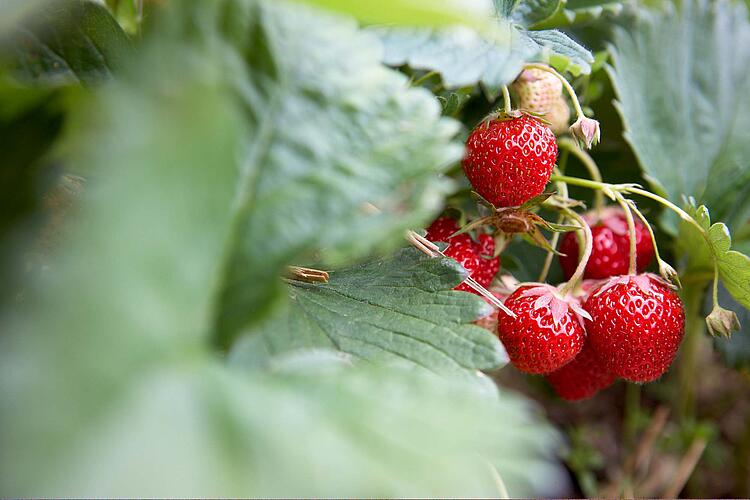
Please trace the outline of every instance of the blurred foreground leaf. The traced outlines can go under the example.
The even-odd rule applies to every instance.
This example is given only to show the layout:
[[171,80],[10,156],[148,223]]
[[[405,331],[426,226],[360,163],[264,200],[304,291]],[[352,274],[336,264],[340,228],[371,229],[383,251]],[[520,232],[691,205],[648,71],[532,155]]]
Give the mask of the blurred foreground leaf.
[[[518,496],[541,494],[538,477],[554,485],[566,476],[552,461],[559,440],[525,403],[510,395],[488,392],[486,384],[459,384],[418,371],[374,366],[263,373],[228,367],[209,342],[228,277],[243,294],[246,320],[264,315],[265,297],[277,284],[277,274],[289,257],[328,245],[349,256],[364,251],[376,242],[400,239],[401,228],[428,213],[435,169],[461,152],[451,141],[454,125],[439,120],[438,104],[420,92],[403,91],[404,79],[383,68],[351,25],[265,6],[260,14],[252,2],[193,2],[178,3],[158,32],[119,77],[77,104],[63,160],[89,177],[64,242],[24,293],[0,318],[0,493],[4,496],[497,496],[501,484]],[[379,203],[382,212],[371,220],[355,211],[363,200]],[[306,44],[296,40],[300,32],[307,33]],[[394,197],[407,208],[403,215]]]

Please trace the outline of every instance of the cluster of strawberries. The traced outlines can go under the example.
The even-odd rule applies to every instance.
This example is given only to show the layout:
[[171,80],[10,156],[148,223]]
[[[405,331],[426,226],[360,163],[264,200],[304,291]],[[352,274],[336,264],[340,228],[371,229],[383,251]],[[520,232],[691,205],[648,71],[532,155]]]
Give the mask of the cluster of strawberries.
[[[625,214],[620,208],[605,208],[584,214],[584,219],[591,230],[593,247],[580,283],[574,273],[579,263],[580,246],[576,232],[567,233],[560,244],[560,264],[569,283],[556,287],[546,283],[519,284],[500,298],[515,317],[497,310],[497,321],[487,317],[479,323],[495,330],[506,349],[512,363],[521,371],[532,374],[543,374],[561,397],[572,401],[591,397],[619,377],[638,384],[653,381],[665,373],[675,357],[684,333],[684,313],[681,301],[670,285],[658,276],[642,272],[654,258],[654,248],[648,229],[639,222],[635,222],[637,273],[628,274],[630,258],[630,235]],[[528,113],[513,113],[483,122],[469,135],[463,168],[474,189],[496,207],[518,206],[542,193],[549,180],[557,158],[556,136],[546,122]],[[476,241],[467,233],[455,234],[460,228],[455,220],[441,216],[428,228],[427,239],[449,243],[444,254],[457,260],[481,286],[490,287],[500,267],[500,257],[495,255],[495,242],[489,234],[480,234]],[[539,93],[523,91],[519,94],[528,100]],[[472,292],[471,288],[462,283],[457,289]]]

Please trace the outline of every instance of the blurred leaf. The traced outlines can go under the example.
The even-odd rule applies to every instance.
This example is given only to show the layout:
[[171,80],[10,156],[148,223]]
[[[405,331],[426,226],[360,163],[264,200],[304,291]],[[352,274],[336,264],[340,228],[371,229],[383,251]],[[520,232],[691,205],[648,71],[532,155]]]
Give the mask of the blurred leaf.
[[733,298],[746,308],[750,308],[750,257],[735,250],[731,250],[731,238],[728,227],[722,223],[712,223],[706,206],[694,207],[688,207],[688,212],[695,218],[708,236],[708,242],[696,228],[686,222],[682,221],[680,227],[680,233],[677,239],[677,248],[687,260],[685,275],[692,274],[705,277],[705,282],[712,278],[714,270],[714,264],[718,265],[720,279]]
[[144,0],[105,0],[106,4],[124,31],[130,34],[138,34],[142,20],[144,15],[143,11],[144,7]]
[[374,2],[370,0],[293,0],[297,2],[302,2],[353,16],[366,23],[391,24],[428,27],[463,25],[472,27],[480,31],[492,31],[490,1],[488,0],[381,0]]
[[[249,141],[243,155],[240,184],[233,204],[235,215],[224,267],[219,278],[220,293],[216,311],[217,341],[227,347],[240,329],[261,316],[257,313],[282,296],[284,291],[278,278],[288,263],[316,258],[335,263],[379,249],[390,248],[403,241],[404,230],[419,226],[438,208],[448,184],[435,174],[461,159],[462,145],[452,140],[458,130],[458,123],[440,116],[440,106],[428,91],[407,88],[405,76],[381,66],[378,48],[370,36],[359,34],[355,24],[282,2],[267,2],[258,7],[262,15],[240,17],[227,31],[239,51],[226,70],[242,99],[249,122]],[[210,17],[214,7],[201,5],[195,17]]]
[[41,180],[48,174],[39,161],[49,150],[61,130],[64,113],[64,109],[60,102],[60,93],[54,90],[37,88],[33,89],[24,88],[11,83],[0,77],[0,149],[3,153],[0,157],[0,238],[4,238],[14,225],[27,216],[38,202]]
[[594,63],[594,56],[590,51],[572,39],[563,32],[556,30],[547,30],[543,31],[529,31],[525,34],[539,46],[538,59],[549,64],[562,72],[570,72],[573,76],[578,76],[582,74],[589,74],[591,71],[591,64]]
[[3,0],[0,4],[0,38],[3,38],[7,32],[15,28],[17,24],[27,17],[43,5],[51,2],[51,0]]
[[750,80],[745,69],[750,63],[750,26],[745,5],[722,0],[712,3],[701,0],[690,0],[681,3],[680,8],[665,6],[663,11],[642,11],[630,27],[616,29],[612,48],[613,66],[609,71],[618,95],[618,107],[625,125],[625,135],[650,181],[673,200],[679,200],[682,195],[696,196],[699,203],[711,206],[716,219],[727,219],[735,211],[742,209],[750,176]]
[[130,42],[117,22],[102,4],[86,0],[68,0],[55,3],[36,12],[33,19],[28,20],[26,26],[17,30],[12,43],[16,49],[17,71],[19,77],[26,81],[56,85],[80,82],[88,84],[97,83],[111,76],[112,71],[118,67],[130,49]]
[[393,257],[364,264],[347,270],[331,272],[329,284],[311,284],[295,281],[290,282],[291,307],[256,329],[248,332],[246,338],[238,342],[233,356],[254,360],[264,353],[273,354],[297,349],[323,347],[333,348],[370,361],[406,360],[431,371],[475,377],[475,370],[499,368],[508,360],[498,338],[486,330],[467,323],[489,314],[493,309],[477,296],[463,292],[448,291],[463,280],[465,272],[455,260],[442,258],[433,260],[414,249],[399,250]]

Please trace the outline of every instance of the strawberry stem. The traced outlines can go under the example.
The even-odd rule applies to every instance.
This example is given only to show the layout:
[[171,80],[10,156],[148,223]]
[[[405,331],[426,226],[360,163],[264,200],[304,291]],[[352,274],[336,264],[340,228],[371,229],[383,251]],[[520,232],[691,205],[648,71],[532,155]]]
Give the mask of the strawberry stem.
[[[541,271],[539,277],[538,282],[542,283],[546,280],[554,255],[554,251],[548,251]],[[568,198],[568,186],[563,182],[557,182],[556,184],[560,196],[564,198]],[[560,235],[559,232],[555,232],[552,236],[550,243],[550,247],[554,250],[556,250]],[[557,224],[563,224],[565,216],[560,214],[557,220]],[[558,174],[560,172],[556,167],[553,171]]]
[[512,107],[511,102],[509,90],[507,86],[508,85],[503,85],[501,88],[504,104],[504,112],[508,114],[512,111]]
[[529,63],[524,66],[524,69],[537,69],[545,71],[553,75],[559,79],[569,95],[574,106],[577,118],[585,118],[585,115],[582,109],[577,95],[575,91],[568,81],[558,72],[549,66],[538,63]]
[[629,264],[628,275],[636,275],[637,250],[635,225],[632,212],[626,200],[619,191],[616,196],[618,204],[622,207],[627,222],[629,235]]
[[581,227],[584,233],[584,250],[579,263],[573,275],[561,289],[561,294],[564,296],[574,289],[582,279],[587,264],[592,252],[593,246],[593,237],[590,228],[584,219],[578,214],[569,208],[565,208],[564,211],[570,218],[575,220]]
[[[576,142],[568,138],[560,138],[558,141],[558,147],[573,154],[584,166],[588,172],[592,180],[596,182],[603,182],[600,170],[596,163],[590,155],[580,148]],[[599,215],[604,205],[604,193],[600,190],[596,190],[594,196],[594,208]]]
[[661,276],[669,282],[676,281],[677,285],[680,286],[679,279],[676,275],[676,273],[661,257],[659,252],[656,238],[652,227],[641,211],[637,207],[634,201],[628,199],[627,202],[631,209],[645,226],[649,233],[657,262],[659,266]]

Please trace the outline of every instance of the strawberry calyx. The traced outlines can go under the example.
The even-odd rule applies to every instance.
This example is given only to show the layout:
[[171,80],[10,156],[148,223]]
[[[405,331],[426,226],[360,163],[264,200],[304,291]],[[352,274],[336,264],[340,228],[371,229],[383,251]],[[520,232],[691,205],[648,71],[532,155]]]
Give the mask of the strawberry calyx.
[[650,293],[652,288],[652,281],[654,281],[672,289],[677,289],[674,285],[655,274],[651,273],[642,273],[640,274],[615,276],[605,280],[598,290],[592,296],[598,296],[617,285],[627,285],[632,282],[644,293]]
[[[578,299],[570,294],[563,295],[559,289],[551,285],[543,283],[528,283],[521,286],[529,286],[521,292],[521,297],[537,297],[533,307],[536,310],[548,308],[552,316],[555,326],[559,327],[565,316],[570,312],[574,314],[582,327],[585,325],[584,319],[592,320],[589,314],[582,307]],[[559,335],[559,330],[554,334]]]
[[510,110],[497,110],[490,113],[483,118],[480,122],[481,126],[487,128],[492,121],[507,121],[512,120],[526,116],[533,118],[549,126],[550,122],[544,118],[544,114],[542,114],[523,109],[514,109]]

